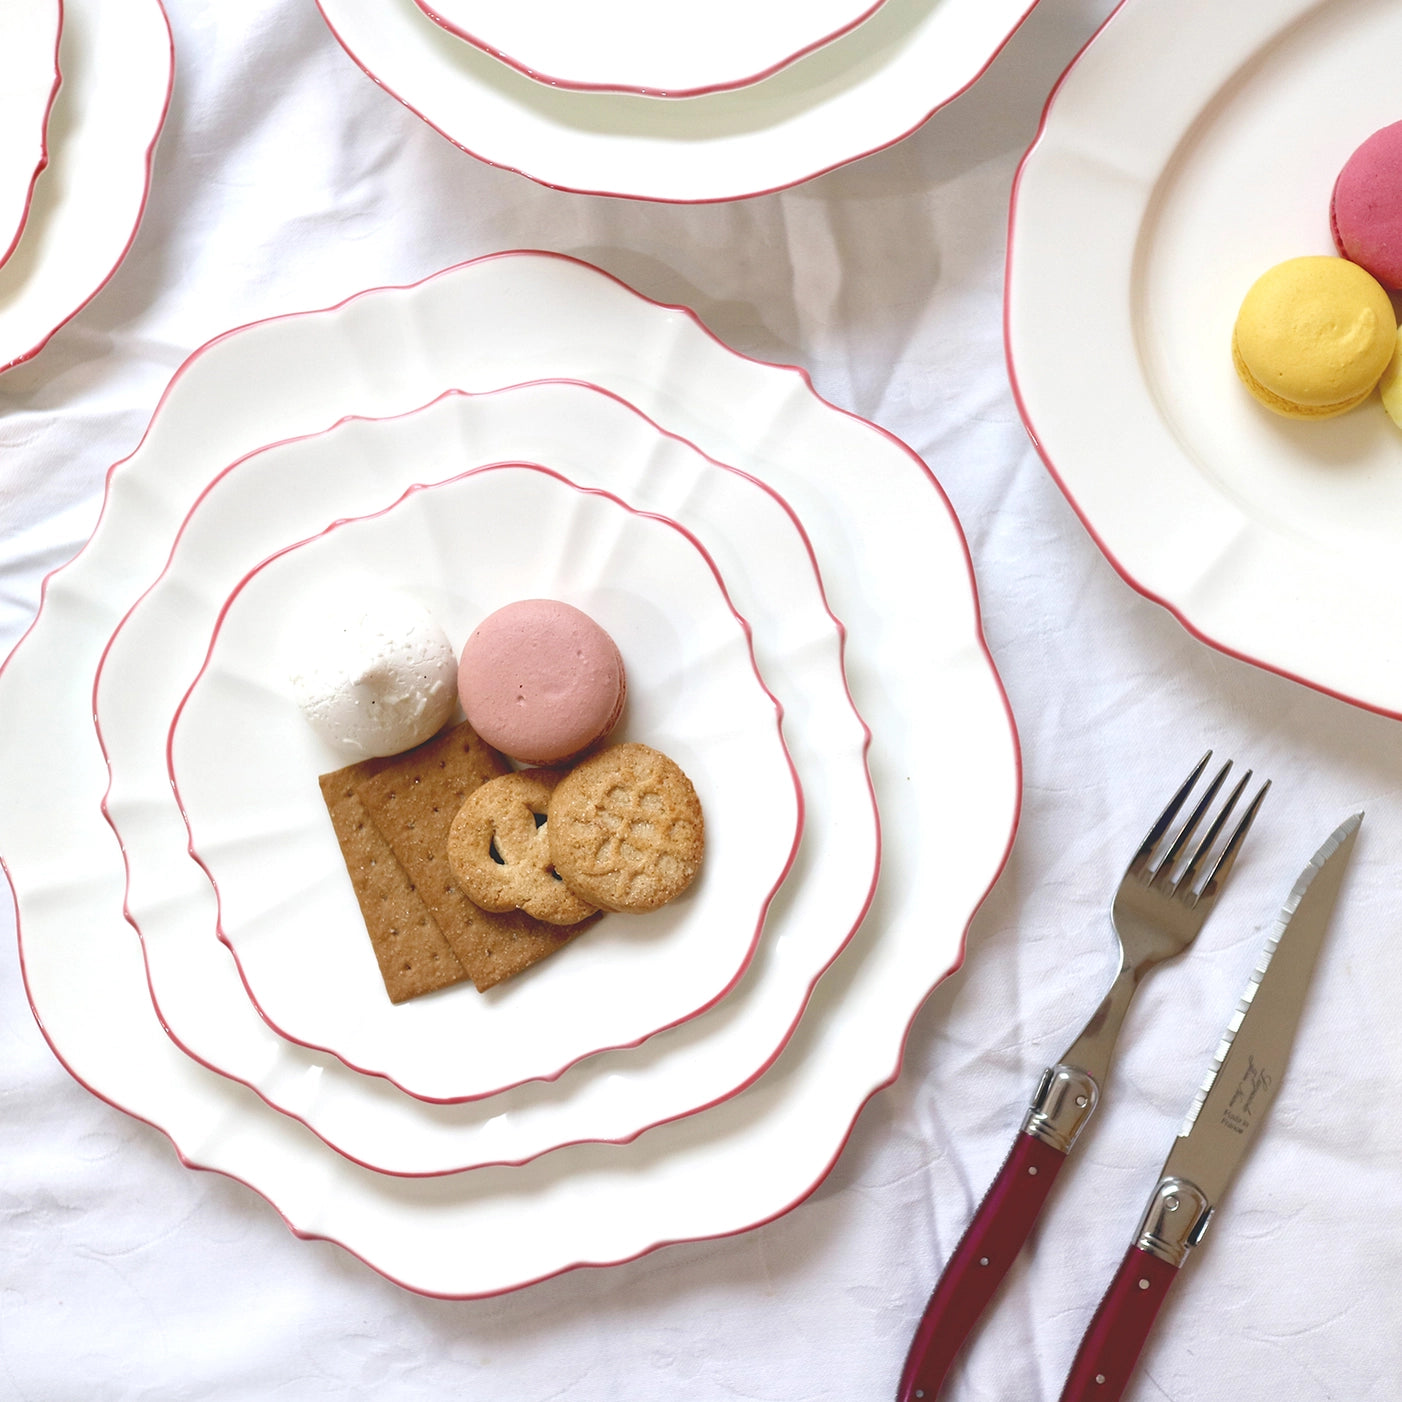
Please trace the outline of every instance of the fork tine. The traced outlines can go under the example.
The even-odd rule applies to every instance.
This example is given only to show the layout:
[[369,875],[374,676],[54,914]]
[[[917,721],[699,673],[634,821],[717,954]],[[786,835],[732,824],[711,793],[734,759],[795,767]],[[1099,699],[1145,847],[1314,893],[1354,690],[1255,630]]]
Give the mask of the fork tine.
[[1208,875],[1195,901],[1196,906],[1213,901],[1226,881],[1263,800],[1271,785],[1267,779],[1252,800],[1217,861]]
[[1191,888],[1199,867],[1214,845],[1252,776],[1252,771],[1248,770],[1237,783],[1209,828],[1208,832],[1196,848],[1180,876],[1174,884],[1174,890]]
[[1227,760],[1210,783],[1153,873],[1150,884],[1160,889],[1174,890],[1173,871],[1186,845],[1190,842],[1208,809],[1214,800],[1232,766],[1232,760]]
[[1191,791],[1204,771],[1213,754],[1210,748],[1198,762],[1153,825],[1130,862],[1129,871],[1137,874],[1143,870]]

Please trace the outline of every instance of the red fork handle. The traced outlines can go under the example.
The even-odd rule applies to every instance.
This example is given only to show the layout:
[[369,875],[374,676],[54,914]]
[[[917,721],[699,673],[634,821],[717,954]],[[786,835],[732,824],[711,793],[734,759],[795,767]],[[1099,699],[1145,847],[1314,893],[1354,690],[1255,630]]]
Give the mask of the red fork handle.
[[946,1266],[925,1309],[908,1354],[897,1397],[898,1402],[933,1402],[957,1354],[1028,1238],[1067,1155],[1027,1133],[1020,1133],[973,1219]]
[[1123,1394],[1157,1316],[1179,1269],[1135,1245],[1130,1248],[1085,1332],[1059,1402],[1116,1402]]

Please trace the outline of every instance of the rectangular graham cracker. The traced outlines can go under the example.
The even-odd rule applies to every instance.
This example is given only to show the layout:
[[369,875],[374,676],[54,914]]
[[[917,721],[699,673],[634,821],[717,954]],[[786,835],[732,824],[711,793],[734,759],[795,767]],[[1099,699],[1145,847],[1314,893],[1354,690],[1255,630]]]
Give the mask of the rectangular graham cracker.
[[468,976],[429,911],[363,806],[347,776],[347,770],[323,776],[319,782],[388,995],[394,1004],[464,980]]
[[480,992],[508,978],[553,953],[594,919],[567,927],[551,926],[519,911],[493,913],[480,910],[459,888],[446,858],[448,833],[464,798],[482,784],[511,770],[509,764],[464,722],[446,730],[416,749],[388,758],[363,761],[326,778],[341,778],[354,792],[402,870],[412,891],[428,910],[452,953]]

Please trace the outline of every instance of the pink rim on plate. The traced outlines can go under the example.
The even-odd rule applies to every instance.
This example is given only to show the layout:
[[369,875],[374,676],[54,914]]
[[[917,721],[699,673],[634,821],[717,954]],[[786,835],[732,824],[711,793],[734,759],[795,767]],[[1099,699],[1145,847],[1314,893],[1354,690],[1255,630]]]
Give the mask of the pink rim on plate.
[[[62,79],[59,52],[63,23],[63,0],[12,0],[11,5],[0,11],[0,131],[5,139],[0,146],[0,247],[0,266],[5,263],[17,247],[32,205],[35,185],[48,163],[48,122]],[[13,162],[13,169],[6,169],[3,162]]]
[[[899,1074],[905,1035],[926,994],[962,961],[969,922],[1005,865],[1016,827],[1021,768],[1015,726],[981,629],[971,558],[951,506],[927,465],[890,434],[822,400],[800,368],[768,365],[728,350],[689,310],[654,303],[586,263],[521,250],[461,265],[407,287],[375,289],[326,309],[254,323],[206,344],[177,371],[136,451],[112,469],[100,522],[79,556],[46,579],[39,616],[0,670],[10,726],[0,734],[0,769],[10,790],[34,795],[21,817],[0,807],[0,845],[15,898],[23,975],[32,1008],[58,1059],[92,1093],[166,1133],[184,1164],[221,1172],[262,1194],[296,1236],[333,1241],[387,1278],[424,1295],[471,1299],[520,1287],[584,1264],[620,1264],[671,1242],[722,1237],[768,1222],[807,1198],[835,1163],[865,1102]],[[902,783],[886,754],[873,753],[891,847],[874,916],[814,989],[815,1018],[805,1017],[772,1068],[748,1087],[739,1121],[734,1100],[650,1135],[642,1163],[612,1146],[576,1146],[526,1164],[451,1176],[387,1200],[385,1177],[318,1150],[284,1115],[263,1114],[173,1047],[153,1012],[136,942],[121,939],[122,863],[98,810],[102,783],[73,745],[92,720],[79,673],[95,663],[124,603],[113,591],[109,539],[120,541],[119,592],[159,564],[170,535],[150,513],[151,500],[190,501],[217,467],[263,442],[318,430],[361,399],[386,414],[426,400],[437,379],[484,387],[470,326],[489,310],[495,334],[530,341],[538,322],[523,288],[549,303],[549,352],[521,357],[516,374],[580,374],[628,395],[719,457],[730,456],[797,499],[819,551],[855,546],[861,589],[838,578],[835,602],[854,626],[848,660],[858,678],[881,677],[863,709],[901,755]],[[949,910],[912,909],[915,851],[945,859]],[[51,845],[34,824],[51,818],[89,879],[54,881]],[[405,324],[420,334],[433,365],[400,358],[389,328]],[[209,413],[224,399],[257,407],[256,436]],[[581,1172],[589,1184],[589,1211],[574,1212]],[[914,532],[926,547],[909,553],[888,548]],[[505,1239],[528,1205],[534,1230]],[[926,641],[916,654],[908,648],[908,621]],[[357,356],[342,355],[348,337],[364,332]],[[756,436],[780,412],[785,433]],[[143,483],[139,502],[120,486]]]
[[[880,864],[880,822],[866,761],[871,735],[857,711],[844,673],[845,630],[830,610],[811,542],[789,505],[768,485],[701,452],[608,391],[576,382],[526,383],[473,395],[455,390],[381,425],[353,417],[301,441],[310,446],[334,444],[336,429],[391,430],[418,436],[374,453],[335,452],[335,489],[349,491],[353,465],[377,457],[420,470],[439,453],[454,476],[465,459],[523,445],[521,421],[537,426],[529,445],[587,471],[591,454],[607,465],[604,481],[633,472],[630,493],[679,502],[698,526],[754,533],[766,574],[764,586],[747,584],[755,603],[780,612],[793,640],[776,639],[777,624],[764,628],[769,667],[783,660],[786,690],[823,721],[822,740],[808,761],[821,765],[810,782],[841,815],[805,828],[806,863],[821,871],[799,939],[788,940],[779,999],[755,973],[727,1003],[721,1046],[710,1028],[687,1026],[658,1039],[649,1065],[639,1068],[640,1053],[595,1059],[561,1085],[562,1101],[534,1083],[513,1093],[509,1135],[491,1105],[478,1117],[470,1104],[409,1116],[406,1105],[376,1093],[384,1082],[351,1074],[331,1060],[317,1062],[319,1096],[305,1107],[306,1058],[284,1067],[262,1045],[233,1052],[214,1035],[220,1020],[205,988],[197,1015],[169,997],[193,977],[188,967],[167,965],[202,955],[207,945],[184,937],[189,924],[213,926],[216,912],[186,908],[168,894],[191,865],[164,872],[161,899],[144,905],[134,887],[152,881],[140,854],[150,844],[151,804],[171,792],[167,768],[132,788],[131,764],[165,741],[165,719],[201,656],[198,640],[213,623],[162,621],[152,634],[148,614],[161,593],[192,596],[192,581],[174,582],[170,572],[182,543],[206,564],[228,541],[200,506],[239,469],[265,474],[244,488],[248,510],[262,521],[267,489],[274,483],[285,502],[308,473],[263,447],[220,471],[186,514],[161,574],[127,612],[105,647],[94,682],[91,714],[109,772],[103,814],[120,843],[125,867],[125,915],[141,937],[149,990],[168,1033],[196,1061],[248,1086],[352,1161],[405,1176],[427,1176],[490,1163],[520,1163],[565,1143],[629,1141],[648,1128],[719,1103],[752,1083],[789,1039],[819,976],[852,937],[870,905]],[[141,701],[128,715],[153,732],[140,751],[114,727],[109,685],[115,664],[118,684],[141,689]],[[171,627],[191,636],[192,654],[167,701],[167,682],[150,664],[171,669]],[[378,507],[395,484],[376,477],[364,505]],[[325,519],[321,489],[315,483],[308,515],[317,524]],[[245,571],[244,546],[227,561],[231,582]],[[177,808],[168,844],[189,842]],[[147,627],[145,644],[132,649],[132,628]],[[249,1010],[242,984],[234,979],[237,1007]],[[205,977],[234,977],[222,960]],[[206,530],[198,543],[185,540],[193,525]],[[185,899],[209,895],[202,879]],[[566,1110],[575,1117],[564,1131],[556,1123]],[[491,413],[505,414],[505,426],[492,427]],[[270,550],[281,531],[269,522]],[[120,768],[129,791],[116,793]],[[166,939],[152,921],[171,926]]]
[[[1244,0],[1225,11],[1203,0],[1143,0],[1116,9],[1063,73],[1045,106],[1037,136],[1019,166],[1010,203],[1003,317],[1008,372],[1019,411],[1046,469],[1108,562],[1133,589],[1167,610],[1193,637],[1228,655],[1377,713],[1402,717],[1402,688],[1388,640],[1402,628],[1392,522],[1402,503],[1399,438],[1376,399],[1336,419],[1288,421],[1261,408],[1239,384],[1229,347],[1240,299],[1263,270],[1290,256],[1334,253],[1327,212],[1338,169],[1368,133],[1396,118],[1389,58],[1402,40],[1402,17],[1394,7],[1290,0]],[[1131,98],[1116,76],[1132,70],[1141,75]]]
[[[778,5],[790,23],[802,17],[805,21],[783,39],[766,35],[763,45],[750,35],[742,36],[743,51],[712,62],[704,77],[692,57],[687,78],[664,65],[685,60],[696,36],[695,15],[708,7],[697,0],[685,7],[694,20],[668,35],[658,69],[647,65],[659,62],[655,54],[644,59],[645,78],[626,59],[590,57],[601,68],[589,78],[553,67],[553,60],[515,53],[517,41],[480,21],[480,6],[458,0],[414,0],[417,5],[434,23],[532,80],[571,91],[624,93],[659,98],[680,98],[702,96],[754,84],[850,32],[873,15],[887,0],[851,0],[817,23],[783,0]],[[616,50],[618,22],[592,12],[586,21],[587,30],[595,35],[609,31]],[[577,52],[564,54],[578,37],[573,33],[551,35],[551,46],[570,66],[580,62]],[[533,31],[550,25],[553,17],[531,19]],[[667,22],[674,22],[674,6],[667,11]],[[733,38],[733,30],[728,24],[726,32]]]
[[751,84],[678,100],[662,100],[629,93],[567,90],[536,81],[439,28],[410,0],[316,0],[323,18],[344,50],[368,77],[460,149],[477,158],[560,190],[683,204],[739,199],[777,192],[887,148],[908,136],[980,78],[1034,8],[1037,0],[888,0],[851,30]]
[[161,0],[140,0],[129,8],[101,4],[99,0],[65,0],[59,54],[63,75],[47,120],[47,175],[35,184],[23,227],[9,257],[0,264],[0,373],[34,358],[57,332],[87,306],[113,277],[134,241],[149,197],[155,149],[171,103],[174,74],[173,35]]
[[[354,1071],[383,1076],[411,1096],[442,1103],[482,1099],[531,1080],[554,1080],[585,1057],[635,1047],[659,1033],[708,1011],[731,991],[750,964],[762,934],[769,906],[793,865],[803,825],[802,787],[783,738],[781,705],[764,683],[754,656],[749,624],[736,609],[713,558],[690,531],[665,516],[638,511],[614,493],[579,486],[563,474],[536,463],[497,463],[474,468],[439,483],[415,483],[381,511],[359,518],[339,518],[317,535],[286,546],[248,571],[221,608],[199,673],[183,695],[170,724],[166,748],[167,772],[189,834],[189,853],[208,875],[218,903],[217,935],[231,951],[251,1000],[271,1027],[287,1040],[335,1055]],[[260,993],[260,977],[276,985],[288,976],[279,966],[297,929],[324,927],[325,918],[285,921],[258,939],[228,923],[219,851],[203,847],[176,758],[180,728],[218,656],[233,611],[271,567],[356,525],[389,519],[406,505],[416,505],[450,487],[519,474],[562,486],[586,502],[609,503],[637,522],[654,524],[667,537],[691,547],[718,595],[717,605],[734,626],[729,645],[740,639],[750,681],[765,699],[773,734],[767,744],[780,762],[772,767],[792,789],[792,824],[782,819],[786,796],[765,788],[762,808],[775,819],[772,834],[760,823],[741,844],[727,844],[734,855],[746,857],[741,868],[724,864],[724,815],[717,810],[725,797],[726,782],[707,783],[699,768],[685,765],[708,797],[710,849],[701,882],[728,902],[735,887],[758,891],[758,910],[747,918],[734,908],[707,915],[694,888],[688,899],[652,917],[606,917],[628,928],[610,975],[599,973],[599,941],[587,930],[576,945],[551,958],[549,972],[555,974],[560,996],[546,1008],[537,973],[530,989],[512,994],[494,1008],[460,986],[434,996],[433,1010],[442,1022],[424,1038],[420,1055],[434,1066],[448,1062],[452,1082],[464,1077],[472,1089],[445,1092],[446,1086],[429,1091],[413,1084],[414,1076],[372,1063],[378,1055],[403,1056],[416,1031],[404,1016],[407,1008],[390,1008],[369,959],[361,959],[356,967],[365,977],[341,995],[370,986],[365,1000],[329,1022],[357,1043],[329,1042],[306,1030],[305,995],[292,976],[276,1002]],[[526,1020],[521,1036],[529,1069],[509,1063],[503,1030],[489,1022],[481,1045],[454,1042],[484,1009]],[[222,856],[249,863],[245,875],[266,886],[280,864],[276,854],[263,849],[256,859],[247,851],[248,833],[228,833]],[[326,982],[335,983],[336,949],[349,939],[360,956],[368,951],[359,929],[342,927],[310,962],[309,972],[323,971]],[[571,1015],[600,1018],[587,1038],[567,1037],[563,1053],[551,1041],[552,1027],[571,1021]],[[646,701],[642,658],[636,648],[624,652],[631,660],[630,711]],[[241,761],[250,789],[259,790],[286,760],[267,765]],[[650,955],[662,984],[628,986],[637,962]],[[765,765],[754,748],[752,736],[740,768],[758,777]],[[648,726],[621,729],[614,739],[658,739]],[[205,732],[232,734],[248,730],[224,730],[222,711],[205,717]],[[728,719],[744,714],[747,702],[732,696],[720,703]],[[308,815],[318,829],[329,829],[318,793]],[[366,1028],[381,1023],[390,1046],[374,1044]],[[296,840],[283,821],[274,845],[285,846]],[[324,870],[303,878],[310,887],[324,878]],[[300,738],[305,723],[294,713],[290,719]],[[719,658],[711,658],[703,671],[720,671]],[[559,591],[548,588],[528,591],[559,598]],[[689,952],[700,967],[682,968]],[[620,1036],[614,1022],[622,1016],[627,1030]],[[538,503],[531,526],[542,527]],[[667,1009],[660,1022],[652,1021],[659,1006]],[[310,793],[312,771],[301,773]],[[284,696],[281,712],[296,710]],[[448,509],[435,500],[434,513]],[[670,754],[675,746],[657,741]]]

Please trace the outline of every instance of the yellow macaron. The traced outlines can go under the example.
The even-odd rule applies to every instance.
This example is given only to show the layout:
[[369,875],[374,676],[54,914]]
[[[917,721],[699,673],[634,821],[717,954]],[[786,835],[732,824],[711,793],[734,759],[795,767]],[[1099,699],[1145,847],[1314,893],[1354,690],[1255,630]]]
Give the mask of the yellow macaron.
[[1237,373],[1252,395],[1270,410],[1291,418],[1322,418],[1342,413],[1361,403],[1373,391],[1394,353],[1398,328],[1389,295],[1371,275],[1346,259],[1330,256],[1306,256],[1288,260],[1269,269],[1252,285],[1241,305],[1233,334],[1232,353]]
[[1402,428],[1402,330],[1399,330],[1393,355],[1379,383],[1379,387],[1383,405],[1389,416],[1398,427]]

